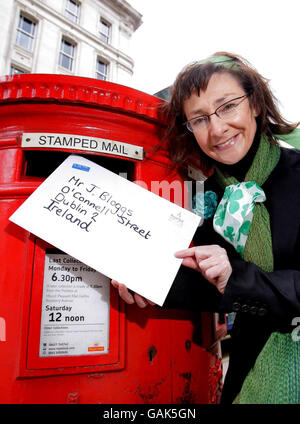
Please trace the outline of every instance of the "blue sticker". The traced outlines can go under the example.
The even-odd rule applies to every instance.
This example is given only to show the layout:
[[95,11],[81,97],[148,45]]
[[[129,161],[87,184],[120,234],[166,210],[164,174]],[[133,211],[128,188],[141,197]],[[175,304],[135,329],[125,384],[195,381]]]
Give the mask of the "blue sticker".
[[72,168],[78,169],[86,172],[89,172],[90,168],[91,167],[84,166],[79,164],[75,164],[75,162],[72,166]]

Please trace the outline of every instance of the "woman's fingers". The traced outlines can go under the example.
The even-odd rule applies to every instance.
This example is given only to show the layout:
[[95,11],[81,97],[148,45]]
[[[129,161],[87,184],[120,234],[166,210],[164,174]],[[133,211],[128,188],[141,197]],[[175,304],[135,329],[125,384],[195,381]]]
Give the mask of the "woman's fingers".
[[111,280],[111,284],[118,290],[120,296],[127,304],[131,304],[136,303],[140,308],[144,308],[145,307],[149,304],[153,306],[155,303],[147,299],[136,293],[131,294],[127,287],[123,284],[120,283],[115,280]]
[[197,246],[179,251],[175,253],[175,257],[179,258],[183,258],[194,257],[197,261],[198,263],[201,259],[202,260],[211,256],[215,253],[215,251],[220,249],[225,250],[220,247],[221,246],[215,245],[205,245],[201,246]]
[[191,256],[194,254],[196,247],[192,247],[194,248],[190,248],[178,251],[175,253],[175,257],[179,258],[183,258]]
[[135,303],[134,297],[132,295],[124,284],[120,284],[119,282],[118,289],[120,297],[126,302],[126,303],[131,304]]
[[226,266],[228,259],[226,251],[220,251],[208,258],[199,260],[199,266],[202,272],[204,272],[213,267],[217,265],[222,265]]
[[202,258],[206,258],[207,256],[206,246],[196,246],[198,247],[194,247],[182,250],[175,253],[175,257],[182,259],[183,259],[182,264],[182,265],[199,271],[199,263],[201,262]]
[[204,277],[212,284],[217,288],[219,292],[223,294],[225,291],[225,287],[226,289],[227,282],[231,274],[231,271],[223,268],[225,267],[218,265],[215,266],[210,268],[205,272],[205,273]]
[[195,257],[186,257],[188,258],[184,258],[182,262],[182,265],[199,271],[199,264],[197,262]]
[[145,298],[140,295],[139,295],[136,293],[134,293],[134,298],[137,304],[140,308],[144,308],[145,307],[149,304],[149,305],[154,306],[155,304],[154,302],[150,301],[151,300]]
[[227,282],[232,272],[232,269],[225,249],[217,245],[209,245],[205,246],[197,246],[174,253],[177,258],[183,258],[182,265],[192,268],[201,272],[204,277],[212,284],[216,286],[221,293],[224,293]]
[[141,308],[145,308],[148,304],[147,300],[145,299],[141,296],[136,293],[134,293],[134,298],[137,305],[138,306]]
[[131,304],[135,302],[133,297],[131,293],[130,293],[125,285],[120,283],[115,280],[111,280],[111,284],[118,290],[119,294],[119,295],[126,303]]

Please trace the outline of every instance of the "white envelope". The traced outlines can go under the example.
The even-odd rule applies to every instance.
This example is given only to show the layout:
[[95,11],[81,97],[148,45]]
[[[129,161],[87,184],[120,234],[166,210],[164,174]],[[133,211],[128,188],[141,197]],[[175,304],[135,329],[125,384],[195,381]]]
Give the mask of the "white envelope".
[[80,156],[70,155],[34,192],[16,211],[10,218],[11,221],[103,274],[124,284],[129,288],[159,305],[163,304],[180,266],[182,260],[174,257],[174,252],[188,247],[200,221],[200,217],[174,204]]

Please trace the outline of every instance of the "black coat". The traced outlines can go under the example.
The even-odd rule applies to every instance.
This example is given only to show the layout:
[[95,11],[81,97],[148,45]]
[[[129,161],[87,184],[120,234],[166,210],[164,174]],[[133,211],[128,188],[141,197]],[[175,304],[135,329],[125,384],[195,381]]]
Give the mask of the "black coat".
[[[241,259],[232,246],[212,229],[212,219],[205,220],[204,224],[198,228],[194,238],[194,245],[218,244],[227,250],[233,271],[223,296],[197,272],[182,266],[178,273],[163,307],[171,308],[224,312],[237,312],[231,336],[232,340],[229,365],[225,380],[221,403],[231,403],[239,392],[244,380],[272,331],[290,332],[295,328],[291,326],[292,319],[300,316],[300,153],[292,149],[282,148],[281,156],[278,164],[262,187],[267,197],[265,205],[269,212],[272,236],[274,263],[274,272],[267,273],[257,266]],[[205,182],[205,190],[212,190],[216,192],[220,200],[223,194],[212,177]]]

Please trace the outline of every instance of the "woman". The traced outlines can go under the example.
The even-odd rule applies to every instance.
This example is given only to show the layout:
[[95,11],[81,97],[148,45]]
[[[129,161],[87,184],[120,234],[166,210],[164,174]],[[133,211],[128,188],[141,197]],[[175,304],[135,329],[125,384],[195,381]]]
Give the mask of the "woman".
[[[300,139],[296,125],[291,125],[281,117],[272,94],[265,79],[242,58],[228,53],[217,53],[208,59],[190,65],[179,74],[172,88],[170,100],[165,106],[170,125],[167,136],[170,157],[180,170],[184,170],[191,159],[197,158],[203,171],[209,176],[205,182],[205,200],[208,192],[218,206],[215,212],[210,209],[204,211],[204,223],[198,230],[194,238],[194,247],[176,253],[177,257],[183,259],[182,266],[175,280],[164,305],[169,308],[184,308],[237,313],[232,332],[232,349],[222,395],[221,403],[300,403],[300,347],[295,334],[294,317],[300,317],[300,262],[297,256],[300,248],[300,193],[300,155],[296,150],[278,147],[278,138],[300,148]],[[136,294],[130,294],[125,286],[113,281],[123,299],[129,303],[135,302],[142,307],[147,304],[147,300]]]

